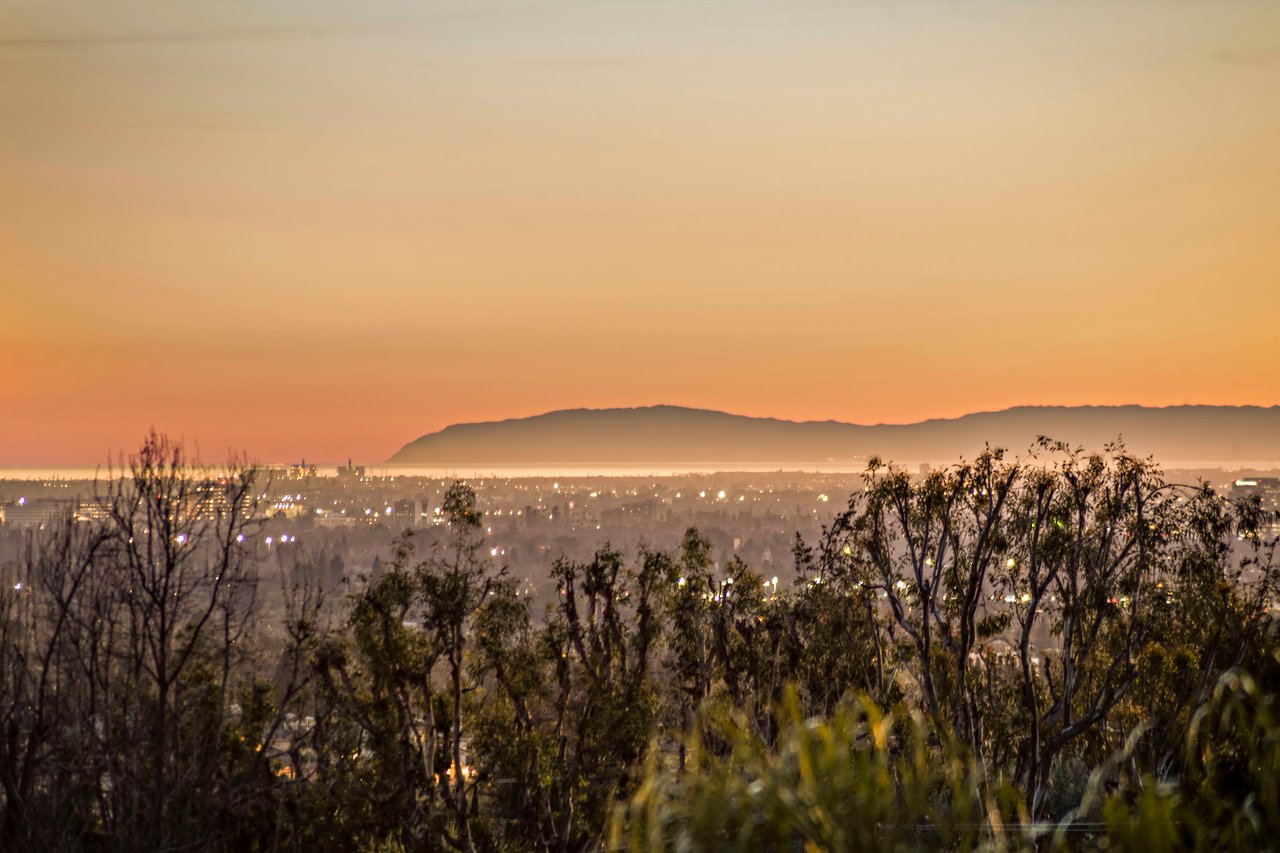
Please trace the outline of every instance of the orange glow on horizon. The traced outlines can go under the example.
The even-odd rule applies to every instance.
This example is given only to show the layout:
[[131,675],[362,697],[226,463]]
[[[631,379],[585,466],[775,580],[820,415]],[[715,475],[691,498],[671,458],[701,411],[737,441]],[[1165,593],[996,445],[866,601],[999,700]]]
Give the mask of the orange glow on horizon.
[[618,4],[593,10],[551,1],[523,8],[443,2],[446,14],[409,20],[393,2],[205,8],[142,1],[107,17],[92,0],[58,5],[19,0],[0,48],[0,227],[0,466],[94,464],[137,446],[150,426],[187,440],[210,462],[240,450],[261,461],[382,461],[413,438],[454,423],[524,416],[562,408],[675,404],[791,419],[908,422],[1026,404],[1280,404],[1280,78],[1274,44],[1280,6],[1248,0],[1186,5],[1162,1],[830,5]]

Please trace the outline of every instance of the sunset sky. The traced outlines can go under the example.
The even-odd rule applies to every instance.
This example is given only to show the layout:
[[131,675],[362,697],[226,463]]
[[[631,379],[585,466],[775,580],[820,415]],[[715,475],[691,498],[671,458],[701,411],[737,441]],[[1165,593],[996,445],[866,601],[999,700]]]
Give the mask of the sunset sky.
[[455,422],[521,416],[559,408],[671,403],[796,419],[902,422],[1024,404],[1280,403],[1280,2],[1113,0],[790,0],[529,0],[227,0],[0,0],[0,465],[90,464],[137,445],[150,426],[197,444],[208,460],[237,449],[263,461],[382,460],[415,436]]

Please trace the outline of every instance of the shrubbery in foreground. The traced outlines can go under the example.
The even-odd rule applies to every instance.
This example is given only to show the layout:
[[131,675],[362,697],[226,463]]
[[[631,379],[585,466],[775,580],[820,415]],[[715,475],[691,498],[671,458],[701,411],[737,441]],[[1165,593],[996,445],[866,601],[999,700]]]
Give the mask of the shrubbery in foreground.
[[1032,823],[1019,791],[983,775],[963,747],[930,734],[926,721],[903,710],[884,712],[868,700],[846,700],[831,717],[803,720],[792,693],[780,706],[776,742],[767,744],[741,716],[728,708],[708,709],[689,736],[689,760],[683,768],[672,767],[657,750],[651,753],[636,793],[617,808],[611,830],[610,849],[640,851],[846,851],[1111,849],[1150,851],[1266,850],[1280,844],[1280,730],[1275,693],[1266,694],[1250,676],[1234,671],[1223,675],[1208,702],[1197,710],[1185,746],[1183,775],[1174,780],[1124,776],[1134,743],[1093,772],[1082,801],[1059,821]]

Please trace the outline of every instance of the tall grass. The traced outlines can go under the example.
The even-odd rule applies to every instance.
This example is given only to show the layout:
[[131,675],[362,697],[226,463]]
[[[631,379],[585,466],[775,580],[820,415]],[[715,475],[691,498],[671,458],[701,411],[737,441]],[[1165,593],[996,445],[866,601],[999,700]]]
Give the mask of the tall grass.
[[685,739],[683,767],[676,749],[654,745],[635,796],[616,807],[609,842],[614,850],[692,853],[700,851],[819,851],[1022,850],[1243,851],[1280,849],[1280,724],[1275,685],[1262,686],[1246,673],[1227,672],[1189,725],[1179,775],[1163,780],[1132,772],[1131,753],[1144,731],[1134,731],[1126,748],[1093,772],[1080,802],[1060,823],[1031,824],[1019,791],[998,775],[985,773],[961,744],[938,733],[920,717],[899,709],[884,710],[867,699],[847,699],[827,718],[803,719],[793,692],[787,694],[776,712],[776,732],[761,732],[743,714],[723,705],[705,707]]

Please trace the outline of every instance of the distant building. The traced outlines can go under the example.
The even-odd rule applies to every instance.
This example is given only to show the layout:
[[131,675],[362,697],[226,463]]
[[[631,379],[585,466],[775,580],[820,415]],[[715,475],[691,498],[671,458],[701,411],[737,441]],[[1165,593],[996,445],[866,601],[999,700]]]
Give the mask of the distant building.
[[31,499],[22,498],[4,508],[4,522],[7,529],[43,529],[71,516],[73,509],[73,503],[67,500],[47,499]]
[[102,521],[110,518],[112,505],[110,498],[102,497],[92,497],[90,498],[79,498],[74,516],[77,521]]
[[365,477],[365,466],[353,466],[352,461],[348,459],[347,465],[337,467],[337,476],[339,480],[359,480]]
[[422,513],[421,502],[415,499],[407,500],[399,500],[394,503],[391,519],[396,529],[417,528],[421,522]]
[[291,480],[306,480],[315,477],[317,472],[315,464],[308,465],[304,458],[298,464],[290,465],[286,474],[287,478]]
[[344,512],[326,508],[317,508],[314,517],[314,521],[318,526],[326,528],[341,527],[346,527],[356,524],[356,518],[348,515]]
[[1231,497],[1236,498],[1245,498],[1253,496],[1257,496],[1265,507],[1274,508],[1280,507],[1280,478],[1268,477],[1241,477],[1235,481],[1230,491]]
[[1236,480],[1232,487],[1234,491],[1246,493],[1253,493],[1280,489],[1280,478],[1258,477],[1243,477]]
[[[232,499],[235,495],[235,486],[224,480],[204,480],[195,487],[193,506],[190,511],[198,518],[209,520],[228,515],[233,510]],[[239,511],[247,515],[252,510],[252,497],[246,489],[238,495]]]

